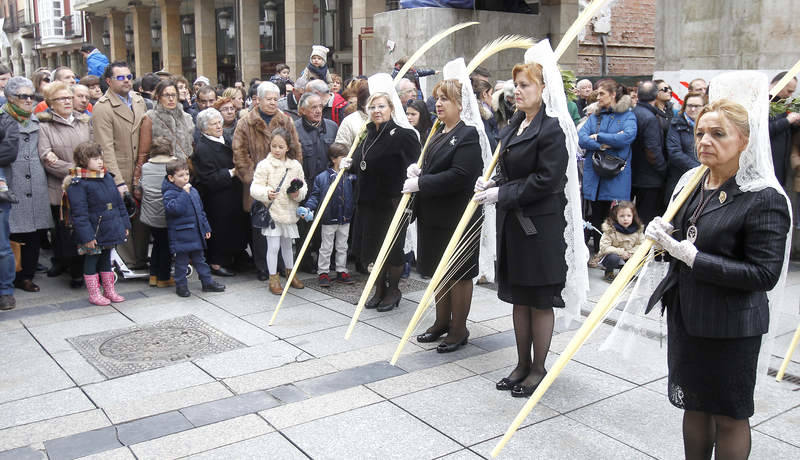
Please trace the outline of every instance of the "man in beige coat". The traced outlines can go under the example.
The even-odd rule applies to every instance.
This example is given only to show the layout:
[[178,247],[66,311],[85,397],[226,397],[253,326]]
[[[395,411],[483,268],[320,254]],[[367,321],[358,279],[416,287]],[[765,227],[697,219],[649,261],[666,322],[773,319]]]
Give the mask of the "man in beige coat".
[[[133,78],[128,64],[123,61],[117,61],[108,65],[103,75],[110,88],[94,105],[92,122],[95,141],[102,147],[105,166],[114,176],[115,182],[121,195],[129,191],[129,186],[132,182],[134,167],[138,153],[139,131],[146,109],[145,103],[142,97],[131,91]],[[131,232],[125,244],[117,246],[118,253],[130,269],[143,269],[146,265],[149,235],[147,226],[140,223],[137,215],[132,221]]]

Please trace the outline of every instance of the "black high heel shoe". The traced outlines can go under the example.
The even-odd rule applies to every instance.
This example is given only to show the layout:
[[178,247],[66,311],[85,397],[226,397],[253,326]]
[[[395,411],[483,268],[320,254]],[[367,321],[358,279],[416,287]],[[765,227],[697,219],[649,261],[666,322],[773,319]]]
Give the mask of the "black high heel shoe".
[[383,298],[377,307],[377,312],[385,312],[390,311],[399,306],[399,303],[402,298],[402,294],[398,289],[396,296],[388,296]]
[[459,342],[451,344],[444,342],[440,343],[437,349],[437,353],[448,353],[453,352],[457,350],[468,343],[469,332],[468,330],[466,336]]
[[[530,397],[535,391],[540,384],[544,377],[543,375],[542,380],[531,386],[526,386],[521,384],[521,382],[513,387],[511,391],[511,396],[519,398],[526,397]],[[545,373],[546,376],[546,370]]]
[[511,391],[516,386],[523,381],[525,377],[523,377],[517,380],[512,379],[508,377],[502,379],[496,383],[496,389],[500,391]]
[[370,309],[376,309],[380,305],[383,298],[376,293],[376,294],[366,301],[365,306],[365,308]]
[[440,332],[425,332],[422,334],[417,336],[417,343],[431,343],[436,341],[443,335],[448,332],[446,329]]

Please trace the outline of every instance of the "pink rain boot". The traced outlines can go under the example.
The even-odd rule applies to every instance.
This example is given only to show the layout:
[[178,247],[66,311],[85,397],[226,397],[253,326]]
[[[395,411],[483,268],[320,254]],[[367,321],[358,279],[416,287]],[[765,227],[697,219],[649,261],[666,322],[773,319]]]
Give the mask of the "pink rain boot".
[[111,301],[107,298],[102,295],[100,290],[99,277],[98,273],[93,275],[84,275],[85,284],[87,288],[89,295],[89,300],[92,304],[100,306],[105,306],[110,305]]
[[103,289],[105,297],[109,299],[112,302],[117,303],[122,302],[126,299],[124,297],[116,293],[114,283],[114,274],[111,272],[101,272],[100,275],[102,282]]

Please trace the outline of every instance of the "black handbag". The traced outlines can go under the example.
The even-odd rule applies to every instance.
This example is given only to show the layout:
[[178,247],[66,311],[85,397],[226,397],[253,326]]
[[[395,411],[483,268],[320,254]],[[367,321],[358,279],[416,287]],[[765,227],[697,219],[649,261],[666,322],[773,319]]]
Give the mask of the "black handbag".
[[[252,227],[263,229],[268,228],[275,228],[275,224],[269,211],[272,204],[266,205],[262,202],[257,200],[253,200],[250,210],[251,222]],[[275,191],[279,192],[288,172],[288,167]]]
[[[593,168],[596,173],[600,178],[609,179],[615,177],[625,169],[627,161],[603,151],[593,151],[591,160]],[[597,127],[596,134],[599,133],[601,119],[598,115],[597,120]]]

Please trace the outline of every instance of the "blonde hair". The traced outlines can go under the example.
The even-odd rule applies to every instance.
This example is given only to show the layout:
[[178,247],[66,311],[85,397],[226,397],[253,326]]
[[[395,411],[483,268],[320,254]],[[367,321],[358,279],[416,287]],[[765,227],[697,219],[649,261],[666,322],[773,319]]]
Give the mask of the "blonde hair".
[[745,145],[749,139],[750,132],[749,117],[748,113],[745,107],[728,99],[723,98],[715,101],[705,106],[697,116],[695,127],[695,132],[699,124],[700,120],[705,114],[715,112],[730,122],[745,140]]
[[525,76],[531,80],[536,82],[540,85],[544,85],[543,72],[543,67],[539,63],[533,62],[534,63],[521,64],[517,64],[513,67],[512,72],[512,80],[516,80],[517,75],[520,73],[524,73]]
[[375,100],[379,98],[383,98],[386,100],[389,107],[392,112],[394,112],[394,105],[391,96],[387,93],[381,92],[377,92],[372,94],[367,101],[366,107],[368,108],[372,103]]
[[232,100],[235,94],[236,95],[241,95],[241,91],[237,88],[229,87],[223,91],[222,96],[224,98],[228,98]]
[[434,87],[432,93],[435,99],[439,95],[444,95],[447,99],[460,106],[462,98],[462,85],[458,80],[452,79],[444,80],[438,82]]
[[67,84],[60,81],[56,81],[47,86],[44,91],[44,95],[47,105],[52,107],[55,94],[60,91],[65,90],[72,96],[73,94],[73,90]]

